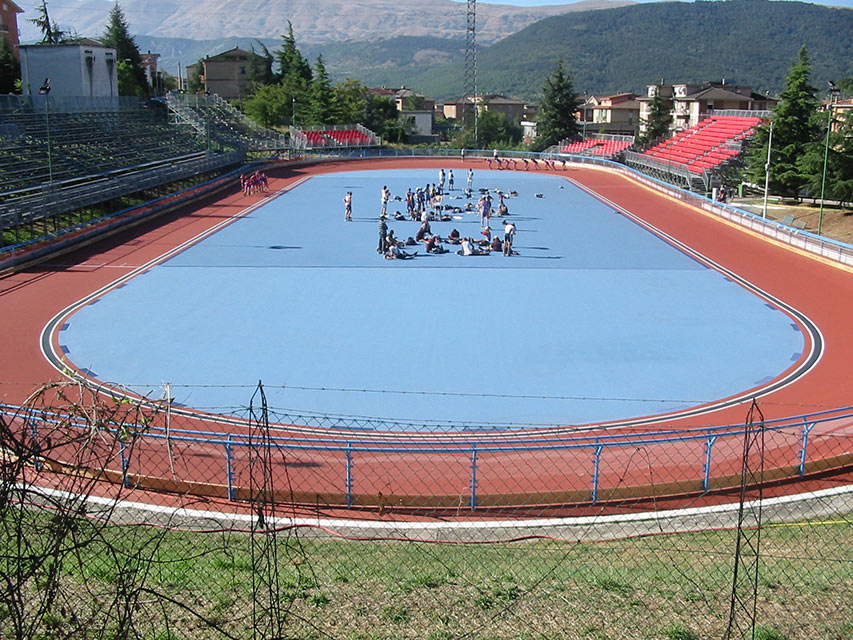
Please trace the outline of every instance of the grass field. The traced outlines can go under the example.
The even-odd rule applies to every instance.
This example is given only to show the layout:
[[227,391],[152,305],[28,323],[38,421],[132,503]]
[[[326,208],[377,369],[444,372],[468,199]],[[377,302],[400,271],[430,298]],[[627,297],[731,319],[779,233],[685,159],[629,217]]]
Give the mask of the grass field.
[[[23,564],[29,571],[44,559],[21,589],[35,637],[246,638],[340,638],[344,639],[443,638],[513,639],[532,638],[663,639],[722,638],[728,623],[736,533],[732,531],[663,535],[606,542],[525,541],[490,544],[435,544],[400,541],[364,542],[308,538],[314,532],[190,533],[155,528],[103,526],[93,521],[50,519],[40,512],[8,511],[2,522],[2,574],[15,577]],[[758,636],[764,639],[853,638],[853,529],[848,518],[832,523],[769,526],[762,531],[757,606]],[[14,637],[12,601],[4,597],[0,610],[0,637]],[[53,602],[47,611],[34,614],[47,600]],[[16,532],[25,532],[23,550]]]

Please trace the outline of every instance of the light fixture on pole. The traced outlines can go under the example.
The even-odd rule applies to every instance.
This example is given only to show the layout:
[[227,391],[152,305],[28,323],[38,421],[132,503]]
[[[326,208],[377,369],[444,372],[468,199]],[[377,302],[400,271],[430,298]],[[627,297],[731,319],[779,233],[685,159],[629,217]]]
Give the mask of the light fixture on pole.
[[767,159],[765,166],[765,181],[764,196],[762,214],[763,219],[767,217],[767,211],[769,187],[771,160],[772,143],[773,129],[773,120],[771,119],[770,124]]
[[832,114],[833,110],[832,106],[835,98],[839,95],[839,90],[833,81],[828,81],[830,94],[829,104],[827,106],[827,123],[825,141],[825,150],[822,175],[819,216],[818,235],[821,235],[822,229],[824,202],[829,146],[832,121]]
[[46,125],[47,147],[47,155],[49,175],[49,183],[52,187],[53,180],[52,163],[52,154],[50,130],[49,107],[49,98],[51,78],[46,77],[43,84],[39,89],[39,94],[45,96],[45,115]]

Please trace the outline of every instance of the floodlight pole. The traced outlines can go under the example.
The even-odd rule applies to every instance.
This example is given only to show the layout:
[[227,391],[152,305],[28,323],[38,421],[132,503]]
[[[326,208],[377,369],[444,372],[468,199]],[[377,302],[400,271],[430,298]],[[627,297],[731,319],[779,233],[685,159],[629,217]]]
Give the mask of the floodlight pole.
[[822,235],[822,227],[823,217],[825,188],[828,160],[828,156],[832,118],[832,111],[833,99],[837,96],[838,92],[833,82],[830,82],[830,100],[827,109],[828,116],[827,119],[827,126],[825,140],[825,150],[822,177],[820,201],[819,218],[818,235]]
[[473,109],[473,120],[474,148],[479,148],[478,139],[478,115],[477,90],[476,37],[476,0],[468,0],[466,16],[466,41],[464,75],[463,85],[466,96],[462,100],[462,109],[463,131],[466,123],[466,104],[469,95]]
[[767,217],[768,196],[769,190],[770,171],[771,163],[772,140],[773,132],[773,121],[771,118],[768,145],[768,149],[767,160],[765,166],[765,183],[762,215],[763,219]]
[[51,87],[50,86],[51,79],[48,77],[38,92],[45,97],[45,115],[46,125],[47,147],[47,155],[49,175],[49,183],[52,187],[53,182],[52,159],[52,153],[49,116],[49,95]]

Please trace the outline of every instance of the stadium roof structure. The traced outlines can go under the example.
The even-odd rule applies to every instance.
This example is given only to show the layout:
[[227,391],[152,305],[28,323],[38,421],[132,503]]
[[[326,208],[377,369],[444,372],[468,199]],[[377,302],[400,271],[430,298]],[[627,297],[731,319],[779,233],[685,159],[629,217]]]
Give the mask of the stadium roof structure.
[[701,100],[746,101],[765,100],[766,96],[750,90],[748,95],[734,92],[722,87],[714,85],[689,94],[684,98],[675,97],[678,99]]

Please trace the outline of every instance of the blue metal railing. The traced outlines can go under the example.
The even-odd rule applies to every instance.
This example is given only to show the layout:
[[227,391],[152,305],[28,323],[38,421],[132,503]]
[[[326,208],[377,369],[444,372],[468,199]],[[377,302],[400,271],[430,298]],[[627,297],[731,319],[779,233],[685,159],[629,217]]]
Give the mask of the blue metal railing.
[[[693,429],[674,429],[640,433],[598,433],[522,439],[523,433],[516,434],[516,439],[504,434],[494,439],[472,439],[438,437],[415,440],[390,433],[380,439],[356,438],[338,440],[321,436],[271,436],[260,442],[248,434],[167,428],[154,425],[127,425],[107,424],[103,429],[118,439],[121,477],[125,486],[131,486],[131,457],[128,453],[128,439],[136,442],[181,444],[188,445],[184,452],[192,455],[192,446],[204,446],[207,456],[211,447],[222,447],[224,466],[222,473],[229,501],[238,499],[235,475],[235,450],[271,446],[280,451],[293,454],[309,452],[324,454],[340,454],[344,461],[344,482],[340,489],[347,507],[354,507],[357,490],[353,470],[356,457],[362,455],[398,456],[403,461],[408,457],[435,454],[451,454],[469,460],[469,506],[472,511],[477,509],[484,472],[481,462],[482,456],[507,456],[511,454],[586,453],[592,456],[592,473],[588,490],[589,501],[600,502],[602,489],[602,468],[605,458],[624,452],[659,449],[659,459],[674,462],[667,451],[677,451],[676,445],[694,442],[702,446],[701,467],[688,476],[701,482],[703,493],[711,488],[715,446],[724,439],[738,445],[743,437],[744,425],[724,425]],[[763,422],[765,433],[790,440],[790,446],[798,446],[796,458],[790,462],[799,477],[806,476],[810,437],[818,424],[853,422],[853,407]],[[0,414],[12,418],[25,416],[33,446],[37,448],[40,439],[38,425],[49,427],[61,424],[66,429],[89,430],[90,426],[82,418],[45,411],[25,410],[17,406],[0,404]],[[849,432],[836,437],[853,439]],[[565,487],[554,486],[553,492],[564,491]],[[370,478],[363,478],[363,484],[370,484]],[[492,469],[506,467],[491,464]]]

